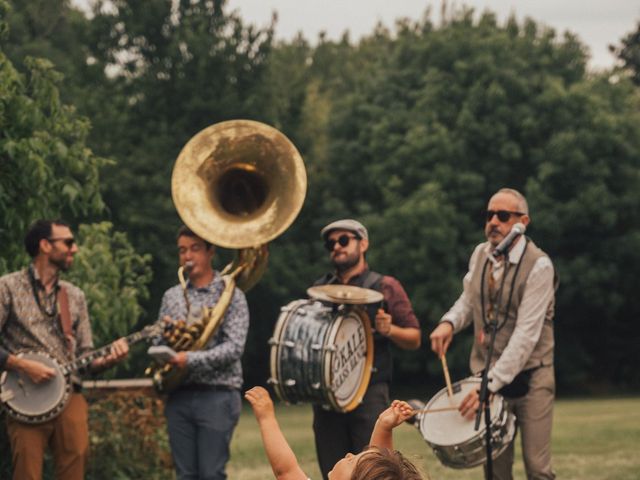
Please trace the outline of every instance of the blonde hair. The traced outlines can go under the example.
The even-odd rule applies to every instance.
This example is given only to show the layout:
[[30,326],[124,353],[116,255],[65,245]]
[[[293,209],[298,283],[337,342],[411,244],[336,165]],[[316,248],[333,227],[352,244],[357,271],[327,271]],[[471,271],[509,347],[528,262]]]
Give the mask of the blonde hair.
[[422,477],[415,466],[398,451],[385,448],[373,447],[368,447],[366,454],[361,456],[356,465],[350,480],[422,480]]

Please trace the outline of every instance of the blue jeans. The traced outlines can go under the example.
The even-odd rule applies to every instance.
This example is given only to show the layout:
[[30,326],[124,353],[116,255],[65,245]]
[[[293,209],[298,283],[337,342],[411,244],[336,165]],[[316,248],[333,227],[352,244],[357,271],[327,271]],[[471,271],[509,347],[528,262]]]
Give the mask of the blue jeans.
[[236,390],[226,391],[221,389],[216,391],[179,389],[169,396],[165,409],[170,445],[178,480],[226,480],[225,466],[230,456],[230,444],[233,432],[240,416],[241,404],[240,392]]

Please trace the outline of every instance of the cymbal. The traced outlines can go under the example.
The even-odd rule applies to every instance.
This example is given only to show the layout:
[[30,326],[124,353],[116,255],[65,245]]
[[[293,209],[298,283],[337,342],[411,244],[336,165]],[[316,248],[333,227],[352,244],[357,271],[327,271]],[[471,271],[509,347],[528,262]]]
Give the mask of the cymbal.
[[383,294],[374,290],[348,285],[322,285],[320,286],[314,286],[307,289],[307,294],[311,297],[318,300],[339,304],[368,304],[381,302],[383,299]]

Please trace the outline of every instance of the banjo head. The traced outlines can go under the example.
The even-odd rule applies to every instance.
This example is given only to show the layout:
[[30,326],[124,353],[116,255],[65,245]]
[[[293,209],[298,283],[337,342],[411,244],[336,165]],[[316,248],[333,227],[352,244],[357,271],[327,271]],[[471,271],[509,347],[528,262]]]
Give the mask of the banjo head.
[[4,406],[9,416],[25,423],[42,423],[56,416],[65,406],[69,396],[70,388],[60,363],[53,357],[43,352],[28,351],[16,354],[17,357],[40,362],[55,370],[55,376],[49,380],[38,384],[32,382],[28,376],[14,371],[7,371],[3,374],[3,378],[0,387],[3,397],[7,396]]

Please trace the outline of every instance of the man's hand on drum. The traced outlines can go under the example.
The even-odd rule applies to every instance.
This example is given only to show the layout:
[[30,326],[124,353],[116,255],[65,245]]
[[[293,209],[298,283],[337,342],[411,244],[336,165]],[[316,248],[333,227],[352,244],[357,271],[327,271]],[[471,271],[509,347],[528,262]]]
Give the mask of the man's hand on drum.
[[267,390],[262,387],[257,386],[252,388],[245,393],[245,397],[252,407],[257,420],[259,422],[267,418],[275,417],[274,405]]
[[[474,389],[463,399],[458,408],[462,416],[469,420],[475,419],[478,409],[480,408],[479,391],[478,389]],[[488,391],[489,395],[489,403],[493,401],[494,394]]]
[[10,355],[6,365],[8,369],[20,371],[28,376],[31,381],[37,384],[47,381],[55,376],[55,370],[40,362]]
[[431,347],[438,357],[441,358],[445,355],[453,338],[453,327],[451,323],[444,321],[437,326],[430,335]]
[[376,313],[375,322],[375,330],[387,338],[391,333],[392,323],[392,316],[380,308]]

